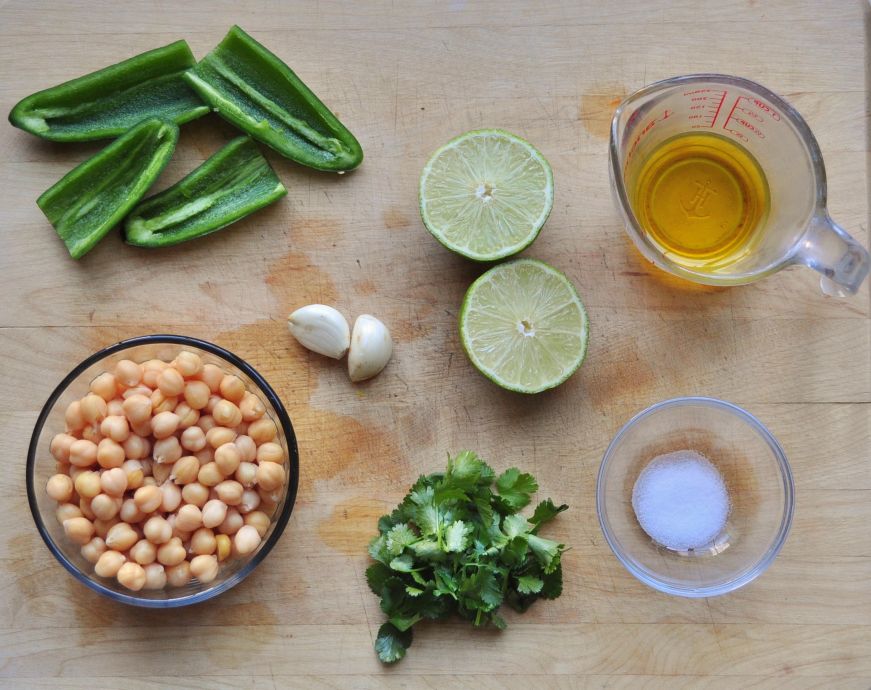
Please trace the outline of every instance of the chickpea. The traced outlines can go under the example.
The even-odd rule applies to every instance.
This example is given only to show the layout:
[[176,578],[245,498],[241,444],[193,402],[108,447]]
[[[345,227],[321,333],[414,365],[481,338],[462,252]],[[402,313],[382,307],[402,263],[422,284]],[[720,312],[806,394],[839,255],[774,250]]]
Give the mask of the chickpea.
[[89,387],[91,392],[102,398],[107,403],[115,397],[117,390],[116,378],[111,373],[103,372],[92,380]]
[[245,489],[242,494],[241,501],[237,507],[240,513],[245,514],[249,513],[254,510],[260,505],[261,499],[258,493],[252,489]]
[[200,467],[198,459],[194,456],[184,456],[172,465],[170,477],[176,484],[183,485],[189,484],[196,480]]
[[157,558],[160,563],[166,566],[175,566],[185,560],[186,556],[186,551],[180,538],[174,537],[160,546],[157,550]]
[[224,476],[231,476],[238,468],[241,461],[241,454],[234,443],[226,443],[216,448],[214,454],[214,461]]
[[214,419],[210,414],[201,414],[200,418],[198,421],[196,426],[198,427],[206,434],[213,428],[217,426],[217,424]]
[[245,462],[253,462],[257,456],[257,447],[253,440],[247,435],[238,435],[234,442],[240,452],[242,461]]
[[101,421],[106,416],[108,412],[106,400],[96,394],[90,393],[80,401],[80,409],[84,422],[93,423]]
[[101,492],[100,473],[92,471],[87,471],[78,475],[74,483],[75,489],[81,498],[91,499]]
[[184,430],[193,427],[198,422],[200,414],[199,411],[193,409],[185,402],[177,404],[174,412],[179,418],[179,423],[178,428]]
[[220,384],[220,392],[223,398],[232,402],[236,403],[240,402],[247,390],[243,381],[238,377],[231,374],[226,374],[223,378]]
[[257,460],[259,463],[268,462],[281,463],[285,460],[284,450],[280,444],[273,442],[268,442],[261,445],[257,450]]
[[153,590],[161,590],[166,586],[167,580],[167,576],[163,565],[151,562],[144,567],[146,580],[145,581],[144,589]]
[[95,572],[98,576],[110,578],[116,576],[121,567],[125,564],[126,560],[125,556],[120,552],[112,550],[106,550],[100,556],[95,566]]
[[164,464],[152,463],[152,476],[158,486],[162,486],[167,481],[168,481],[171,474],[174,463],[168,464]]
[[93,537],[92,539],[81,547],[81,554],[90,564],[96,564],[100,557],[106,550],[107,548],[103,539],[99,537]]
[[102,435],[100,432],[98,424],[87,423],[80,432],[83,439],[90,441],[96,444],[102,439]]
[[77,431],[83,428],[85,421],[81,411],[81,406],[79,401],[75,401],[69,404],[65,412],[65,422],[67,431]]
[[136,425],[141,424],[150,420],[152,412],[152,399],[142,394],[135,394],[126,398],[122,404],[124,411],[126,417],[132,425]]
[[239,408],[242,413],[244,422],[251,422],[261,418],[265,413],[265,407],[257,395],[250,392],[246,392],[239,404]]
[[185,502],[196,506],[202,509],[209,499],[209,488],[197,482],[193,482],[184,486],[182,490],[182,497]]
[[236,552],[241,555],[247,555],[253,552],[261,542],[261,536],[256,528],[250,525],[243,525],[236,533],[234,539],[234,544]]
[[121,415],[109,415],[101,422],[100,429],[102,435],[118,443],[123,443],[130,436],[130,429],[127,418],[123,414],[123,405]]
[[234,441],[237,435],[234,430],[225,427],[215,426],[206,433],[206,438],[208,445],[215,449],[227,443],[230,443]]
[[198,506],[191,504],[186,504],[181,507],[176,515],[175,525],[177,529],[187,532],[192,532],[202,527],[202,512]]
[[180,417],[173,412],[164,411],[157,414],[151,419],[151,423],[152,433],[155,439],[165,439],[174,434],[178,427],[180,422]]
[[134,501],[141,511],[145,513],[150,513],[156,510],[161,505],[163,498],[163,494],[159,487],[152,485],[144,485],[135,491],[134,496]]
[[108,520],[103,520],[97,519],[93,520],[96,536],[97,536],[105,540],[109,531],[112,527],[120,522],[120,520],[117,516]]
[[218,393],[220,389],[220,385],[225,375],[223,370],[218,366],[211,364],[205,364],[202,370],[198,376],[198,378],[208,385],[211,392],[214,393]]
[[108,495],[104,493],[100,493],[91,499],[90,507],[97,519],[105,521],[113,518],[118,514],[123,500]]
[[186,545],[189,541],[191,537],[191,532],[182,530],[178,528],[177,523],[177,515],[170,515],[167,519],[171,524],[173,528],[172,536],[180,539]]
[[176,484],[169,482],[161,485],[161,490],[163,498],[160,509],[164,512],[173,513],[178,509],[182,501],[181,490]]
[[122,466],[126,457],[123,446],[110,438],[103,438],[99,443],[97,447],[96,459],[99,466],[106,469],[113,468],[118,468]]
[[144,477],[142,465],[139,460],[126,460],[123,464],[121,469],[124,471],[127,478],[127,488],[135,491],[137,489],[142,486]]
[[206,447],[206,439],[204,431],[199,426],[191,426],[183,431],[181,438],[181,446],[186,450],[195,452],[201,450]]
[[202,509],[202,522],[204,527],[213,528],[217,527],[222,524],[227,515],[228,509],[227,505],[217,499],[213,499],[206,502]]
[[124,414],[123,405],[123,400],[119,398],[115,398],[107,402],[108,417],[118,416],[126,418]]
[[119,361],[116,365],[114,371],[116,382],[128,388],[138,385],[141,380],[142,374],[141,370],[138,364],[130,360],[125,359]]
[[279,497],[277,492],[268,491],[258,488],[258,493],[261,499],[261,503],[259,507],[260,510],[270,515],[274,513]]
[[242,423],[242,413],[234,403],[227,400],[220,400],[215,406],[212,411],[212,415],[216,422],[221,425],[230,428],[234,427]]
[[220,395],[211,395],[208,400],[205,408],[203,408],[203,412],[205,412],[211,415],[215,407],[222,399]]
[[283,466],[279,464],[271,462],[266,462],[258,466],[256,477],[257,484],[263,489],[267,491],[273,491],[278,489],[284,485],[285,479],[285,472]]
[[67,520],[78,517],[83,517],[83,513],[78,506],[72,503],[62,503],[56,510],[56,519],[62,524]]
[[145,514],[141,511],[132,498],[129,498],[124,500],[119,511],[119,515],[120,519],[127,523],[135,523],[139,522],[145,518]]
[[230,555],[231,549],[231,541],[229,536],[225,534],[220,534],[216,536],[216,554],[219,561],[223,561]]
[[198,555],[206,555],[213,554],[216,549],[216,539],[213,530],[203,527],[199,527],[192,535],[189,549],[191,553]]
[[151,359],[142,364],[142,383],[153,389],[157,388],[157,379],[161,372],[166,369],[168,365],[163,361],[156,359]]
[[226,517],[218,527],[218,531],[222,534],[233,535],[244,525],[244,520],[241,514],[234,508],[230,507],[227,511]]
[[182,587],[188,583],[191,580],[190,565],[189,561],[183,561],[177,565],[165,568],[166,578],[166,582],[172,587]]
[[178,440],[174,435],[169,437],[155,441],[153,449],[152,456],[157,463],[173,463],[180,459],[183,453],[181,446]]
[[151,444],[146,438],[136,435],[131,435],[127,440],[123,442],[122,446],[125,452],[125,456],[130,459],[141,459],[145,458],[149,455],[151,448]]
[[141,565],[147,565],[154,562],[156,558],[157,547],[151,542],[145,539],[143,539],[136,542],[130,549],[129,557]]
[[186,402],[192,409],[199,410],[203,410],[208,405],[211,392],[208,385],[202,381],[190,381],[185,385],[184,396]]
[[56,460],[62,463],[69,463],[71,446],[76,440],[75,436],[65,433],[61,433],[54,436],[50,445],[50,452]]
[[122,400],[125,401],[129,398],[135,395],[141,395],[149,399],[153,391],[150,387],[143,385],[139,385],[125,390],[122,394]]
[[126,522],[119,522],[110,528],[105,539],[108,548],[121,552],[128,550],[131,547],[139,540],[139,536],[135,530]]
[[157,386],[160,392],[164,394],[167,398],[175,397],[180,395],[184,392],[185,386],[184,378],[179,371],[171,367],[167,367],[157,376]]
[[94,534],[94,526],[92,522],[85,517],[75,517],[66,520],[62,523],[66,535],[70,540],[82,546],[89,542]]
[[174,410],[178,403],[178,398],[175,396],[167,396],[159,389],[154,391],[151,395],[152,409],[155,414],[166,411],[170,411]]
[[125,562],[118,571],[116,577],[119,584],[133,591],[139,591],[145,586],[146,580],[146,574],[144,568],[137,563],[129,562]]
[[199,355],[189,351],[181,351],[172,363],[172,366],[186,378],[192,377],[198,375],[203,369],[203,362]]
[[206,584],[212,582],[217,576],[219,567],[217,558],[212,555],[197,555],[190,561],[190,571],[192,576],[198,579],[201,583]]
[[90,440],[80,439],[73,442],[70,446],[70,452],[69,457],[70,463],[79,467],[86,468],[95,464],[97,459],[97,445]]
[[67,474],[56,474],[49,478],[46,487],[46,491],[50,498],[60,503],[66,503],[72,498],[73,488],[73,481]]
[[261,511],[255,510],[244,516],[244,520],[245,524],[254,527],[262,539],[265,535],[271,523],[271,518],[265,513]]
[[235,474],[235,479],[245,488],[249,488],[253,486],[256,479],[257,465],[250,462],[241,462]]
[[244,488],[239,482],[232,480],[224,480],[214,487],[217,494],[218,498],[229,506],[238,506],[241,502]]
[[146,521],[143,527],[143,532],[146,538],[151,542],[155,544],[164,544],[170,542],[172,535],[172,527],[168,521],[164,518],[159,516],[153,516]]
[[223,480],[224,476],[215,462],[210,462],[201,467],[198,473],[198,481],[209,488],[215,486]]
[[265,417],[250,423],[247,436],[248,435],[258,446],[274,440],[277,434],[277,429],[274,423],[271,419]]

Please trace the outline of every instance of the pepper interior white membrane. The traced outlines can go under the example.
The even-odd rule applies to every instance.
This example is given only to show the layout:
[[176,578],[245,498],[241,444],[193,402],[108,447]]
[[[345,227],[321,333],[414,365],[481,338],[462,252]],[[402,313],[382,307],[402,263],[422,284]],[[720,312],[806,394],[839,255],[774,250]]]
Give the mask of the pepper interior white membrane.
[[431,233],[448,248],[474,260],[489,261],[507,257],[522,250],[534,241],[551,210],[553,202],[553,178],[551,168],[543,156],[525,140],[500,130],[479,130],[467,133],[453,140],[435,152],[423,170],[420,185],[420,207],[422,219]]
[[501,386],[518,392],[535,393],[554,387],[565,381],[582,363],[586,353],[588,334],[588,318],[583,305],[574,287],[562,273],[542,262],[531,259],[519,259],[493,268],[481,276],[469,289],[464,300],[460,316],[460,333],[464,348],[475,366],[486,376]]

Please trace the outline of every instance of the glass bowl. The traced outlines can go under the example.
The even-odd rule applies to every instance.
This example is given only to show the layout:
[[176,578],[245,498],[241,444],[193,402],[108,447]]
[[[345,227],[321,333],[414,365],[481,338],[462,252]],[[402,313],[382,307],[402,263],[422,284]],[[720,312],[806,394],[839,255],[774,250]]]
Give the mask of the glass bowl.
[[[784,543],[791,525],[794,505],[794,487],[791,471],[782,447],[760,421],[744,410],[728,402],[705,397],[686,397],[663,401],[639,413],[624,425],[606,450],[597,478],[597,513],[606,541],[622,564],[640,581],[662,592],[685,597],[706,597],[725,594],[749,583],[769,567]],[[729,492],[731,508],[724,530],[704,548],[676,551],[657,544],[640,528],[632,504],[633,487],[641,471],[656,456],[678,450],[694,450],[706,457],[719,471]]]
[[[217,345],[190,337],[174,335],[148,335],[125,340],[109,346],[93,354],[72,370],[55,389],[43,407],[37,420],[29,447],[26,470],[26,483],[29,505],[38,530],[49,549],[63,566],[78,580],[95,591],[115,601],[148,608],[168,608],[184,606],[208,600],[238,584],[262,562],[279,539],[292,512],[298,485],[298,450],[292,425],[279,397],[258,372],[242,359]],[[241,378],[249,390],[258,396],[278,429],[277,441],[283,446],[288,460],[286,490],[274,509],[272,522],[258,548],[246,557],[232,557],[222,563],[217,579],[205,585],[194,578],[184,587],[134,592],[123,587],[113,578],[101,578],[94,574],[94,566],[82,557],[79,546],[70,541],[55,516],[57,503],[47,495],[45,488],[48,478],[56,472],[56,462],[50,451],[51,437],[65,430],[64,413],[69,403],[86,395],[91,380],[104,371],[113,369],[118,360],[127,359],[139,362],[154,358],[171,361],[182,349],[197,353],[205,363],[212,363]]]

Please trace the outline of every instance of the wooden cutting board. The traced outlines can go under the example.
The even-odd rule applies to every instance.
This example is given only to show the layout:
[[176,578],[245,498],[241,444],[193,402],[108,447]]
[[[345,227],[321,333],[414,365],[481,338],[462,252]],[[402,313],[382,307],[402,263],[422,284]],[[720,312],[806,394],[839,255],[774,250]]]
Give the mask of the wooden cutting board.
[[[644,262],[627,240],[609,193],[606,147],[610,113],[626,93],[655,80],[686,72],[726,72],[753,78],[782,94],[804,114],[819,140],[828,169],[831,213],[857,238],[868,243],[867,5],[857,0],[829,3],[771,0],[571,2],[148,2],[0,2],[0,111],[32,92],[183,37],[201,57],[237,22],[288,62],[357,135],[367,156],[360,170],[342,177],[314,172],[270,155],[289,192],[287,199],[212,237],[165,251],[137,251],[112,234],[80,262],[72,261],[33,202],[40,193],[100,144],[49,144],[8,126],[0,127],[0,381],[0,501],[0,684],[6,687],[485,688],[867,688],[871,683],[871,295],[867,283],[853,300],[824,299],[810,270],[791,269],[750,287],[712,290],[671,279]],[[248,360],[273,384],[289,409],[299,440],[302,471],[294,515],[276,550],[242,585],[208,604],[174,612],[143,611],[110,603],[76,583],[54,560],[33,528],[24,493],[25,451],[36,416],[52,388],[81,358],[121,338],[155,332],[189,334],[216,342]],[[621,567],[604,542],[594,514],[595,473],[609,439],[631,415],[656,401],[686,393],[728,398],[759,416],[782,441],[795,473],[797,504],[792,534],[773,568],[741,592],[707,600],[678,600],[647,589]],[[446,251],[425,232],[417,211],[417,177],[431,151],[459,132],[500,126],[531,140],[553,164],[556,189],[554,210],[538,241],[526,252],[567,272],[588,306],[592,330],[588,360],[576,376],[553,393],[525,398],[497,389],[473,370],[457,341],[456,316],[464,291],[482,269]],[[516,464],[538,476],[542,494],[572,506],[551,529],[566,544],[564,596],[509,619],[506,633],[475,631],[460,623],[422,627],[406,660],[389,670],[378,663],[371,642],[383,617],[362,576],[376,517],[395,503],[418,474],[443,468],[446,452],[474,448],[498,468]],[[389,324],[397,341],[394,359],[383,374],[367,385],[351,386],[341,366],[306,352],[288,337],[284,321],[290,310],[313,301],[334,304],[349,316],[371,311]],[[212,115],[183,127],[180,146],[158,185],[165,187],[200,163],[235,133]]]

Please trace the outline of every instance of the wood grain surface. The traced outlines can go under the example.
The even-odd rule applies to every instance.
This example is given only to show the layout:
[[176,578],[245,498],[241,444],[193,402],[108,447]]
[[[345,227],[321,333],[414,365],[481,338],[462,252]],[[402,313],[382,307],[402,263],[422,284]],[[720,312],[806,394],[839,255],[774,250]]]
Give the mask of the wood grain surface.
[[[30,93],[182,37],[200,58],[237,22],[289,63],[358,136],[367,156],[360,170],[342,177],[310,171],[271,154],[269,158],[290,192],[286,199],[218,235],[161,252],[132,249],[113,233],[80,262],[73,262],[34,203],[37,195],[101,144],[50,144],[8,126],[0,126],[0,459],[0,685],[12,688],[467,688],[475,690],[545,688],[871,688],[871,292],[868,285],[851,301],[823,298],[813,272],[793,268],[747,288],[713,289],[677,281],[650,267],[630,245],[611,200],[607,169],[607,127],[614,108],[625,94],[651,81],[687,72],[728,72],[758,80],[795,103],[818,137],[828,170],[830,212],[859,240],[868,244],[868,4],[854,0],[829,3],[764,0],[577,2],[328,2],[137,2],[0,1],[0,111]],[[247,359],[279,391],[297,430],[301,461],[300,494],[287,530],[268,559],[240,586],[206,605],[170,612],[142,611],[111,603],[78,584],[55,562],[32,524],[23,488],[26,447],[38,411],[56,383],[83,357],[122,338],[154,332],[189,334],[213,341]],[[682,601],[645,588],[623,569],[603,541],[594,510],[595,473],[609,439],[631,415],[655,401],[688,393],[728,398],[760,417],[783,443],[795,473],[797,506],[792,534],[773,568],[745,589],[721,598]],[[474,372],[457,341],[456,316],[464,290],[483,269],[447,252],[424,230],[417,209],[417,177],[430,152],[452,136],[479,127],[504,127],[532,141],[554,166],[555,208],[540,237],[524,254],[546,260],[569,274],[589,309],[592,333],[587,363],[555,392],[529,398],[502,391]],[[458,623],[422,626],[406,659],[392,669],[380,666],[371,645],[382,615],[362,576],[376,517],[398,500],[418,474],[442,468],[446,452],[469,447],[500,468],[516,464],[540,478],[541,494],[572,506],[551,528],[567,545],[564,595],[509,618],[506,632],[475,631]],[[347,315],[372,312],[389,324],[397,342],[390,367],[371,383],[352,387],[342,367],[303,350],[286,333],[288,311],[311,302],[333,303]],[[217,150],[235,132],[214,115],[184,126],[178,150],[157,185],[166,187]]]

